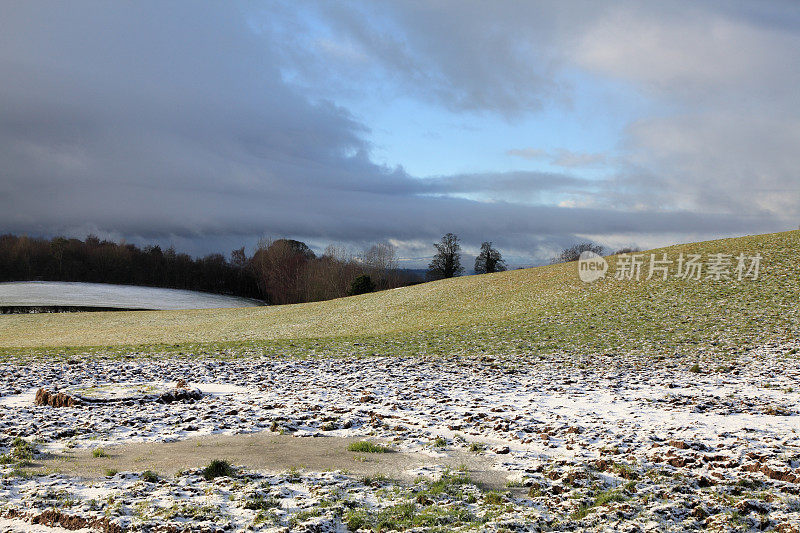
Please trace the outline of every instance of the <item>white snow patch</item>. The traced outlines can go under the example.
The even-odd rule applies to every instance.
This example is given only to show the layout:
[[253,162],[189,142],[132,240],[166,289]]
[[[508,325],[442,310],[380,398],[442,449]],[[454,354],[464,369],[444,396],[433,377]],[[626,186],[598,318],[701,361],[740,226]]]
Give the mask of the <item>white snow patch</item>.
[[0,283],[0,306],[47,306],[102,307],[129,309],[171,310],[220,308],[251,307],[263,305],[261,301],[250,299],[195,291],[161,288],[94,283],[70,282],[10,282]]

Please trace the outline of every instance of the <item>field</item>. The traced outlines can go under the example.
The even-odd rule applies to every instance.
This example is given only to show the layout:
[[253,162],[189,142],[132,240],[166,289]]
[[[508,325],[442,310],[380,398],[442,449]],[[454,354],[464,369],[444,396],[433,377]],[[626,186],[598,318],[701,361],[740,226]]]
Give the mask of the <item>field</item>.
[[[145,345],[172,350],[177,343],[179,351],[205,349],[209,351],[259,349],[287,352],[300,345],[320,348],[348,349],[362,340],[370,346],[352,352],[417,353],[494,350],[500,353],[570,351],[586,354],[618,350],[665,354],[739,353],[759,345],[764,339],[791,338],[800,329],[797,296],[800,291],[800,231],[706,242],[653,250],[658,256],[696,253],[706,256],[714,253],[763,255],[758,280],[683,280],[679,279],[617,280],[611,277],[586,285],[578,279],[574,262],[489,275],[457,278],[389,291],[324,302],[283,306],[155,312],[127,312],[5,316],[0,323],[0,346],[13,353],[15,348],[31,348],[30,353],[57,353],[67,348],[123,346],[122,350]],[[618,258],[611,258],[612,271]]]
[[167,310],[209,308],[250,307],[260,303],[248,299],[194,291],[108,284],[71,282],[0,282],[0,307],[58,308],[62,307]]
[[[800,526],[800,262],[800,231],[682,245],[646,252],[641,279],[615,279],[613,274],[590,284],[579,281],[576,263],[453,279],[326,302],[254,308],[0,316],[0,424],[4,479],[0,491],[0,524],[16,529],[32,523],[126,531],[162,526],[202,531],[229,529],[332,531],[339,530],[581,530],[684,531],[688,529],[797,531]],[[650,254],[675,260],[680,256],[725,254],[733,261],[726,279],[647,278]],[[36,406],[33,397],[40,387],[83,401],[75,407]],[[734,272],[737,256],[761,256],[759,274],[739,279]],[[626,258],[609,257],[609,273],[619,272]]]

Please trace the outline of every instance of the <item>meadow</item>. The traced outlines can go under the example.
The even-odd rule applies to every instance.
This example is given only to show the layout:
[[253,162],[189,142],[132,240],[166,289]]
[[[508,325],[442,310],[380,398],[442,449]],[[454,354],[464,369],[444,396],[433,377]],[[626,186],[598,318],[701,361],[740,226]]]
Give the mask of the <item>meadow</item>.
[[[674,246],[642,253],[647,261],[651,253],[677,261],[679,254],[762,256],[758,278],[689,280],[657,275],[648,281],[646,261],[640,279],[616,279],[611,275],[587,285],[578,279],[576,263],[558,264],[486,275],[454,278],[409,287],[322,302],[251,308],[0,316],[0,346],[5,354],[124,352],[142,348],[151,353],[193,352],[228,354],[252,351],[266,353],[404,353],[489,352],[499,353],[567,351],[588,354],[630,350],[660,355],[680,353],[741,353],[768,338],[791,338],[800,331],[798,296],[800,292],[800,230]],[[610,273],[617,271],[618,256],[608,257]]]

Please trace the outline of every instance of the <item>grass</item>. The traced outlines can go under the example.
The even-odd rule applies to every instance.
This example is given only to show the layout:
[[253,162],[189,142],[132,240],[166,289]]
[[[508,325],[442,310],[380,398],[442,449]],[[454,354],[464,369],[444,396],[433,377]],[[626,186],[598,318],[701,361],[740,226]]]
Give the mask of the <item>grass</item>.
[[191,519],[201,521],[209,521],[221,516],[222,512],[218,506],[207,505],[175,504],[167,508],[160,509],[155,513],[166,519],[171,519],[180,518]]
[[150,483],[157,483],[159,480],[159,476],[154,472],[150,470],[147,470],[141,473],[141,480]]
[[[413,487],[400,489],[400,494],[407,494],[408,500],[395,503],[386,507],[374,509],[356,508],[347,510],[342,519],[349,530],[369,529],[376,532],[415,529],[427,531],[448,531],[465,527],[476,530],[482,523],[482,519],[478,518],[467,508],[467,504],[476,502],[474,494],[465,490],[466,486],[471,486],[473,490],[478,490],[467,475],[445,472],[440,479],[434,481],[423,478],[417,481]],[[482,497],[491,506],[502,502],[502,496],[493,492],[488,492]]]
[[280,502],[274,498],[267,498],[261,495],[253,495],[245,500],[243,507],[249,510],[260,510],[265,511],[271,509],[280,507]]
[[483,443],[477,442],[471,442],[469,448],[470,452],[479,453],[485,451],[486,447],[487,446]]
[[27,441],[20,437],[16,437],[13,441],[9,452],[0,456],[0,464],[7,465],[13,465],[17,468],[31,466],[35,455],[37,451],[36,443]]
[[235,475],[235,471],[228,461],[215,459],[210,462],[203,470],[202,472],[204,479],[209,480],[219,477],[232,477]]
[[372,443],[368,441],[357,441],[349,444],[347,449],[352,452],[367,453],[386,453],[392,451],[388,447],[381,445]]
[[490,505],[501,505],[504,501],[502,494],[495,492],[491,491],[484,494],[484,502]]
[[379,487],[387,484],[391,484],[393,481],[392,479],[383,474],[376,474],[369,476],[364,476],[360,481],[365,485],[375,487]]
[[92,457],[95,458],[105,458],[109,457],[109,454],[102,448],[95,448],[92,452]]
[[597,494],[593,502],[588,505],[582,505],[569,516],[574,520],[580,520],[586,517],[592,509],[612,503],[617,502],[623,502],[628,499],[625,495],[618,491],[612,490],[607,490]]
[[[800,230],[675,246],[651,251],[675,259],[678,253],[763,255],[759,280],[701,280],[662,279],[618,280],[611,277],[586,285],[578,279],[575,263],[552,265],[488,275],[463,277],[324,302],[271,307],[177,311],[8,315],[0,317],[0,351],[7,357],[46,356],[65,358],[98,354],[140,358],[143,353],[177,355],[235,357],[243,355],[300,355],[445,354],[454,352],[507,354],[564,352],[605,353],[624,351],[669,355],[688,353],[740,353],[768,339],[794,338],[800,330],[800,313],[796,304],[800,288],[800,265],[795,256],[800,247]],[[609,257],[611,273],[619,258]]]

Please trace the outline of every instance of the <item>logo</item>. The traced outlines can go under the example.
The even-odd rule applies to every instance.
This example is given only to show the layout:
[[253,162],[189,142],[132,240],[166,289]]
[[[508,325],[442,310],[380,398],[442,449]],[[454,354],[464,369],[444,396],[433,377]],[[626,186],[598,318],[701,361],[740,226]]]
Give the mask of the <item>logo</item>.
[[609,265],[603,257],[591,251],[583,251],[580,255],[578,262],[578,275],[582,282],[589,283],[605,277]]

